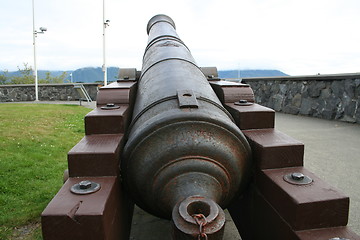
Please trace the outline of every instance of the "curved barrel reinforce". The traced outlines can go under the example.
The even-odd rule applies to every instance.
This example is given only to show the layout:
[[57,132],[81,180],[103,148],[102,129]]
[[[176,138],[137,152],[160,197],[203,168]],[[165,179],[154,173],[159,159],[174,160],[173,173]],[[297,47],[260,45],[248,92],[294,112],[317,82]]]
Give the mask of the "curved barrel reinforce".
[[[197,196],[206,202],[210,200],[224,208],[228,205],[230,201],[242,191],[249,173],[251,150],[243,134],[233,122],[229,114],[222,105],[205,77],[195,62],[189,50],[176,34],[174,21],[166,15],[156,15],[149,21],[147,29],[149,37],[143,60],[142,73],[138,83],[138,90],[133,113],[133,117],[124,151],[122,158],[121,172],[124,183],[137,205],[154,215],[165,218],[170,218],[174,208],[187,198]],[[197,206],[209,206],[205,203]]]

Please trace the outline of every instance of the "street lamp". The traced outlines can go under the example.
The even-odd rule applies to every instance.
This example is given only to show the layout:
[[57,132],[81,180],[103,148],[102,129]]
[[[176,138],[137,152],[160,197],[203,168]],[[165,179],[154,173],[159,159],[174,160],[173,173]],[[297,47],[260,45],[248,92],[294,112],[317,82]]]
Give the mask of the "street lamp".
[[105,44],[106,46],[105,37],[105,28],[109,26],[110,20],[105,20],[105,0],[103,0],[103,63],[102,70],[104,73],[104,86],[108,85],[107,84],[107,75],[106,58],[106,49]]
[[32,0],[32,4],[33,20],[33,39],[34,57],[34,68],[35,86],[35,101],[39,101],[38,96],[38,77],[37,72],[36,55],[36,40],[37,34],[42,34],[47,31],[47,28],[43,27],[40,27],[39,29],[40,31],[35,30],[35,22],[34,5],[34,0]]

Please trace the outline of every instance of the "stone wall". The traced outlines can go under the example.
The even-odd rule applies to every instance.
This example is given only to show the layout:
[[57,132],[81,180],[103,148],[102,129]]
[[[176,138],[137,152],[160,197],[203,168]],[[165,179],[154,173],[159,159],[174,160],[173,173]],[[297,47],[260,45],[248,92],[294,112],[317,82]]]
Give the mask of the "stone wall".
[[[72,101],[79,100],[80,96],[78,92],[74,88],[74,84],[39,84],[38,89],[39,101]],[[29,85],[28,84],[24,85],[20,84],[18,85],[0,85],[0,102],[12,102],[35,101],[35,87],[33,84]],[[98,84],[90,84],[84,83],[83,85],[89,94],[92,100],[96,100],[96,97],[98,89]]]
[[341,74],[337,75],[323,75],[296,77],[253,78],[249,78],[243,79],[242,83],[248,83],[252,88],[254,92],[256,102],[260,104],[271,108],[277,111],[292,114],[297,114],[333,120],[339,120],[349,122],[355,122],[360,123],[360,74]]
[[[253,78],[243,78],[242,82],[250,84],[254,92],[256,102],[260,104],[271,108],[277,111],[292,114],[298,114],[332,120],[337,120],[360,123],[360,73],[356,74],[319,75],[311,76],[289,77]],[[80,96],[74,88],[73,84],[39,84],[39,101],[71,101],[78,100]],[[10,102],[31,101],[35,101],[35,89],[34,85],[0,85],[0,102]],[[98,88],[98,84],[85,84],[84,85],[93,100],[96,100],[96,96]]]

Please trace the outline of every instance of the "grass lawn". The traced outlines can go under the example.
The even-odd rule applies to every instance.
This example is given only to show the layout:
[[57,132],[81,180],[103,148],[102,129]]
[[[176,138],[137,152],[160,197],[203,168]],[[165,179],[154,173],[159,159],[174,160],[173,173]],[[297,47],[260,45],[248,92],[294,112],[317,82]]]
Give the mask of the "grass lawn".
[[0,239],[42,239],[40,225],[40,214],[62,185],[63,172],[67,167],[67,153],[84,135],[84,125],[83,118],[91,110],[80,106],[72,105],[26,104],[0,104]]

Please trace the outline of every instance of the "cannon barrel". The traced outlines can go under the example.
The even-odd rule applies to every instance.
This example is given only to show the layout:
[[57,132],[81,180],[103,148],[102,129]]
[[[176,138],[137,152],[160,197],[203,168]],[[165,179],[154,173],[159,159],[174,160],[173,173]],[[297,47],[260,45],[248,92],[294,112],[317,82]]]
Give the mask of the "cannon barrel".
[[251,160],[251,152],[248,142],[238,127],[234,124],[231,116],[223,106],[204,75],[196,64],[189,50],[176,33],[174,21],[166,15],[157,15],[150,20],[147,27],[149,38],[143,59],[143,64],[138,86],[137,95],[127,140],[122,157],[121,174],[124,183],[137,205],[154,215],[165,218],[170,218],[175,205],[185,200],[184,204],[190,209],[192,205],[200,209],[192,211],[207,212],[208,217],[217,204],[224,208],[242,191],[248,177]]
[[[198,68],[189,50],[177,35],[173,20],[166,15],[157,15],[150,20],[147,27],[149,38],[143,60],[142,72],[132,68],[120,70],[118,81],[101,88],[97,95],[97,107],[85,116],[85,136],[68,153],[68,172],[65,183],[43,212],[41,217],[44,240],[85,239],[129,240],[134,203],[154,215],[172,220],[172,240],[199,239],[220,240],[224,237],[225,216],[223,208],[228,209],[242,239],[297,239],[360,239],[347,226],[349,211],[349,198],[317,177],[303,166],[304,144],[275,129],[275,111],[255,103],[253,91],[249,85],[220,80],[214,67]],[[143,235],[145,230],[142,225],[145,221],[136,213],[136,224]],[[170,232],[155,233],[158,239],[169,238]],[[153,226],[148,234],[153,234]]]

